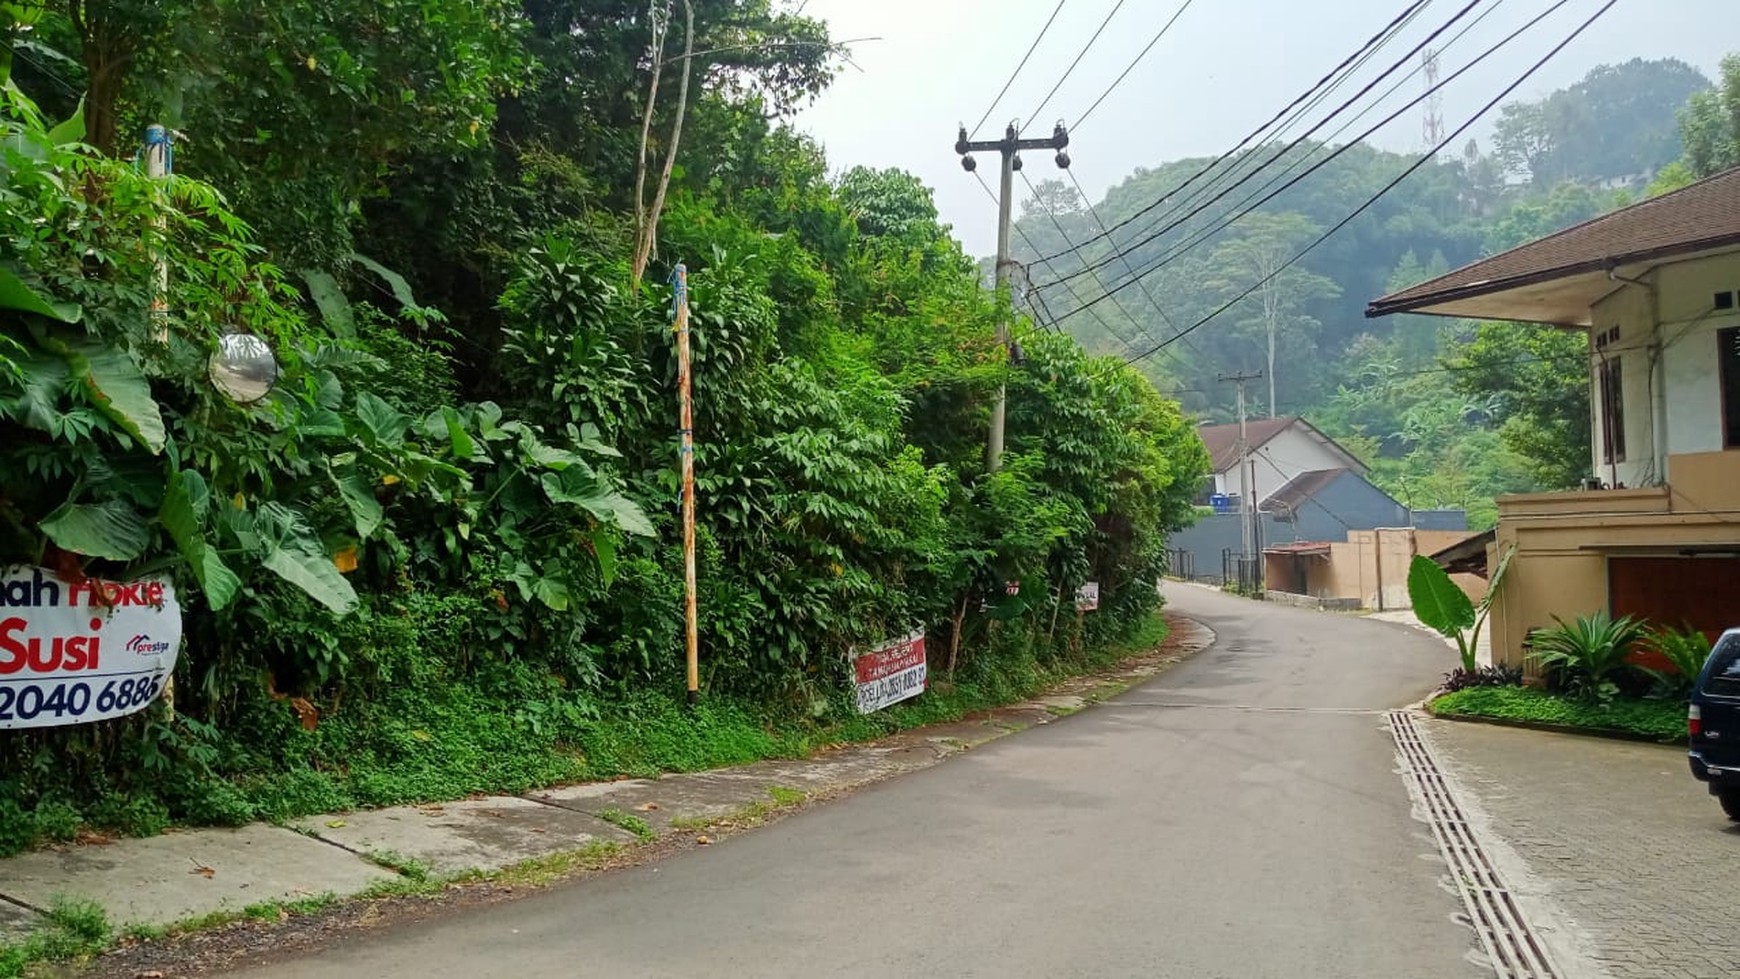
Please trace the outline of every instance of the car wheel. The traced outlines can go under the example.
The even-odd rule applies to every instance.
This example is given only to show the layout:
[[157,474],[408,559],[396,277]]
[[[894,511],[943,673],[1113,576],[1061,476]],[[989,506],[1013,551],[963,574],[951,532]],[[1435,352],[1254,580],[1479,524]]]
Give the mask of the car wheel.
[[1740,821],[1740,790],[1727,790],[1719,793],[1718,798],[1724,812],[1731,820]]

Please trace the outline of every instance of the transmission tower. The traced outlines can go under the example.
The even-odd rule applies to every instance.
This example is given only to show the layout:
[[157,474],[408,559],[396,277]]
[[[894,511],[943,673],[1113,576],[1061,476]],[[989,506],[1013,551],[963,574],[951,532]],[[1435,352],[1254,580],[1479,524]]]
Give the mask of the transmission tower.
[[1441,93],[1438,89],[1441,75],[1438,50],[1427,48],[1422,55],[1427,96],[1424,102],[1423,135],[1425,147],[1429,152],[1443,140],[1444,128]]

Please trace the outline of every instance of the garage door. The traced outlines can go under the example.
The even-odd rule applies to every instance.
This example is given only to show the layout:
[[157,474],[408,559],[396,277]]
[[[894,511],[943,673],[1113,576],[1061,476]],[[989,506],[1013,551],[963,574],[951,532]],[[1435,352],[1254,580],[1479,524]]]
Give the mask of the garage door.
[[1740,558],[1611,557],[1609,564],[1610,603],[1614,616],[1635,615],[1664,626],[1689,626],[1702,630],[1714,640],[1723,630],[1740,624]]

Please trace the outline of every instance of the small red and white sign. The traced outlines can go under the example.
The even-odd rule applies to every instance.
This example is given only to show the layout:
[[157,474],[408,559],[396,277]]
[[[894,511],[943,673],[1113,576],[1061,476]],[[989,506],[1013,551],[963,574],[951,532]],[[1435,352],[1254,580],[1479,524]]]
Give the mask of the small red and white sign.
[[67,581],[46,568],[16,567],[0,571],[0,729],[61,726],[101,720],[137,712],[157,698],[172,671],[181,644],[181,615],[171,584],[163,578],[120,583],[91,578]]
[[923,630],[917,630],[907,636],[884,643],[854,658],[857,707],[860,713],[867,714],[922,693],[929,686]]

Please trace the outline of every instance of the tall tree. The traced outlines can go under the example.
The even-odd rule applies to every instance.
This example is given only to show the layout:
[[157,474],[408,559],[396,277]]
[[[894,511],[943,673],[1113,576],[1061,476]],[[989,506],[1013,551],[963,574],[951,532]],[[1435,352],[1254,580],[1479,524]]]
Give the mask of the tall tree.
[[1692,176],[1702,178],[1740,165],[1740,55],[1730,54],[1722,60],[1720,85],[1714,90],[1693,95],[1678,116],[1680,133],[1685,149],[1684,161]]
[[1278,411],[1277,351],[1283,339],[1303,341],[1314,333],[1319,323],[1303,310],[1311,302],[1340,295],[1340,287],[1328,277],[1286,264],[1319,230],[1308,218],[1299,214],[1255,214],[1238,224],[1238,236],[1215,249],[1212,259],[1222,270],[1217,287],[1227,293],[1241,292],[1254,283],[1260,283],[1254,294],[1239,304],[1247,309],[1246,322],[1255,322],[1265,340],[1269,416],[1274,418]]

